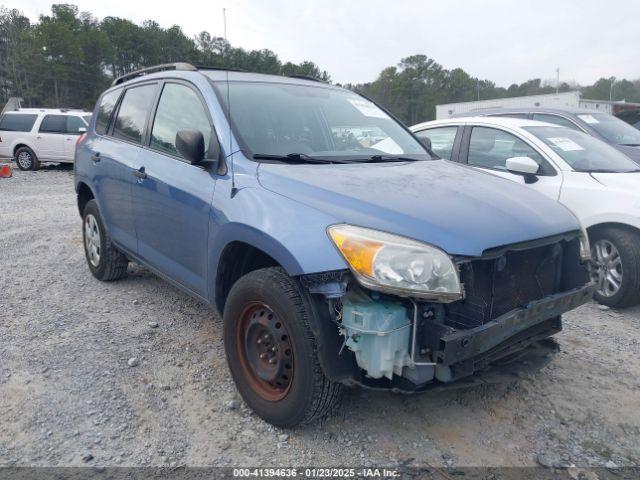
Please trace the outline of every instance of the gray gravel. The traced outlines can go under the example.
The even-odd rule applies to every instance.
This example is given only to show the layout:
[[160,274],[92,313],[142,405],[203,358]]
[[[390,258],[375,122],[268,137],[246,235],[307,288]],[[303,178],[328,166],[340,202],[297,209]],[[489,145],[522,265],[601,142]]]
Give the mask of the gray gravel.
[[403,463],[438,466],[519,465],[636,466],[640,464],[640,308],[616,311],[589,304],[565,316],[565,329],[558,337],[563,351],[546,370],[515,384],[411,396],[349,389],[340,408],[324,423],[290,431],[278,430],[255,417],[239,399],[225,363],[220,319],[204,306],[138,266],[130,266],[128,279],[110,284],[97,282],[85,266],[71,170],[56,167],[36,172],[16,172],[13,178],[0,181],[0,465],[226,465],[310,465],[390,465]]

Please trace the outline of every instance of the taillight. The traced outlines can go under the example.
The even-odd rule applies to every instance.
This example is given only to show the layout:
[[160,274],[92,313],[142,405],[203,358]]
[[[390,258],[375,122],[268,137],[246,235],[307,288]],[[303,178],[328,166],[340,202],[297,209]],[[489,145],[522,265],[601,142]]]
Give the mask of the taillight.
[[78,146],[82,144],[85,141],[86,137],[86,133],[82,133],[78,138],[76,142],[76,146]]

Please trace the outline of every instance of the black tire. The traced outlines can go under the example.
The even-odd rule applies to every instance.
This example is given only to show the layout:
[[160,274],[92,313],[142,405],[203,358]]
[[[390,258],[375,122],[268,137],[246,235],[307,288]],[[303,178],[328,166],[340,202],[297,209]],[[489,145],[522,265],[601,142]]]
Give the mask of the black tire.
[[14,160],[20,170],[27,171],[32,171],[36,170],[40,168],[40,163],[37,157],[33,151],[28,147],[21,147],[16,150],[14,156]]
[[596,244],[601,240],[611,242],[618,252],[622,262],[622,278],[619,289],[615,294],[608,296],[604,295],[598,290],[594,295],[594,299],[598,302],[607,306],[621,308],[631,306],[640,302],[640,235],[630,230],[616,227],[607,227],[594,230],[589,236],[594,260],[596,260],[595,249]]
[[[82,227],[83,237],[83,244],[88,267],[95,278],[102,281],[114,281],[125,277],[127,273],[128,261],[125,255],[116,249],[112,243],[107,231],[104,226],[96,201],[92,199],[86,205],[83,212],[83,223]],[[88,221],[92,223],[99,234],[99,247],[97,259],[91,257],[90,248],[87,241],[88,235],[87,229]],[[95,220],[95,223],[91,222],[90,216]]]
[[[266,421],[277,426],[287,428],[300,424],[310,423],[325,416],[339,400],[342,385],[329,381],[325,376],[318,360],[316,339],[311,329],[309,316],[313,314],[297,282],[279,268],[266,268],[251,272],[238,280],[231,289],[225,305],[223,318],[225,351],[232,376],[243,399],[256,414]],[[265,322],[274,321],[279,333],[284,333],[293,353],[289,357],[281,353],[282,343],[273,344],[274,358],[281,356],[289,370],[281,370],[287,373],[291,372],[291,377],[283,376],[289,383],[281,389],[257,377],[256,370],[251,367],[249,357],[260,363],[255,354],[251,356],[247,351],[253,343],[250,335],[242,332],[251,331],[252,326],[245,330],[243,325],[252,308],[257,308],[251,319],[260,314],[261,305],[265,306],[266,310],[273,313],[274,319],[262,317]],[[280,358],[277,362],[279,368],[281,362]],[[285,362],[291,362],[290,367]]]

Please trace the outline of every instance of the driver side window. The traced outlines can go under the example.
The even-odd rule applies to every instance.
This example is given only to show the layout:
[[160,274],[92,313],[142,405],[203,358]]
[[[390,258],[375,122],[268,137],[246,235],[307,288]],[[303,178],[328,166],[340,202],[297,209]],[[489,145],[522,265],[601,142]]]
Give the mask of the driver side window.
[[513,157],[528,157],[536,161],[540,165],[544,164],[542,158],[534,149],[521,139],[509,133],[497,129],[486,127],[473,127],[470,140],[468,156],[468,164],[484,168],[506,171],[506,160]]

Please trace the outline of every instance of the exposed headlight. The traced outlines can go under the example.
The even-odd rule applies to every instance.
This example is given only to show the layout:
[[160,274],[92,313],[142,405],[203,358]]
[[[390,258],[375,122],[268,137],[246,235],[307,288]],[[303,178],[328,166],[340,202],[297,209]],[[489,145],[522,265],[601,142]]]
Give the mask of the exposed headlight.
[[405,296],[412,296],[448,302],[462,298],[462,291],[457,269],[449,256],[438,248],[407,238],[375,230],[348,225],[333,225],[328,228],[329,235],[347,262],[361,284],[369,288]]

